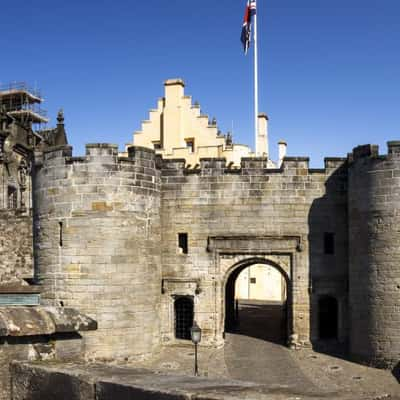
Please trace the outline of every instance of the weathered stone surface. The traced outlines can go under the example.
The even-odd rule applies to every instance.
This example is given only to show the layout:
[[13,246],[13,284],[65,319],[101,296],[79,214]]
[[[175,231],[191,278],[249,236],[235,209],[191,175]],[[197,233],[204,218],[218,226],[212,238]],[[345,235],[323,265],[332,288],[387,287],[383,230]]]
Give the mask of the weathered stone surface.
[[[160,172],[155,167],[155,156],[153,151],[146,149],[135,149],[128,159],[118,159],[116,145],[90,144],[87,148],[87,156],[82,159],[65,159],[61,152],[46,153],[44,163],[37,175],[37,185],[35,193],[37,207],[37,260],[39,279],[43,285],[42,300],[44,305],[57,306],[62,302],[66,308],[75,308],[97,321],[99,330],[95,333],[83,334],[88,358],[117,359],[122,360],[151,354],[159,342],[159,308],[161,292],[161,260],[160,193]],[[56,318],[56,324],[63,326],[62,315]],[[63,329],[70,329],[64,324]]]
[[97,327],[97,322],[73,309],[68,309],[53,307],[21,307],[0,307],[0,336],[21,336],[50,335],[56,333],[75,332],[82,331],[95,330]]
[[6,320],[5,322],[1,314],[0,315],[0,337],[4,336],[8,336],[8,332]]
[[0,400],[10,400],[9,381],[9,365],[12,360],[50,360],[54,359],[61,360],[78,360],[82,358],[82,345],[81,336],[76,332],[80,329],[86,330],[95,329],[96,325],[94,321],[73,310],[58,311],[55,307],[48,310],[41,307],[0,307]]
[[355,149],[349,173],[349,294],[350,318],[350,351],[354,359],[382,367],[394,367],[400,360],[400,239],[399,231],[400,221],[400,160],[398,156],[398,142],[389,142],[389,155],[385,157],[377,157],[377,151],[360,154],[359,148]]
[[[32,230],[32,219],[30,216],[22,215],[19,210],[5,210],[0,208],[0,283],[9,282],[17,282],[24,278],[33,278],[33,253]],[[0,174],[2,170],[0,163]]]
[[[310,169],[308,157],[286,157],[279,169],[267,169],[267,159],[243,158],[240,170],[226,167],[224,159],[202,159],[200,168],[187,169],[183,160],[161,160],[149,149],[130,147],[128,157],[118,158],[116,145],[90,144],[85,157],[71,157],[71,149],[67,147],[46,152],[35,182],[35,231],[38,273],[44,289],[42,296],[44,304],[54,306],[61,304],[81,310],[98,322],[99,332],[84,334],[87,357],[123,360],[149,356],[162,344],[176,344],[174,302],[178,296],[193,298],[195,319],[203,331],[203,345],[218,346],[223,344],[226,321],[232,307],[227,288],[229,279],[246,267],[254,263],[269,264],[281,273],[287,285],[287,336],[292,346],[318,345],[321,340],[319,321],[322,313],[321,300],[329,296],[334,303],[337,328],[333,335],[342,348],[346,348],[350,330],[355,338],[365,336],[358,342],[367,354],[392,353],[394,364],[400,353],[392,342],[397,341],[398,269],[387,253],[397,254],[397,209],[400,174],[397,167],[398,143],[389,143],[389,156],[379,156],[376,146],[360,146],[349,159],[327,158],[324,169]],[[364,323],[352,323],[348,317],[349,293],[354,294],[354,309],[370,314]],[[350,245],[351,258],[356,258],[349,290],[349,220],[356,228],[350,232],[356,239]],[[334,255],[323,247],[326,232],[334,237]],[[179,233],[187,233],[188,254],[178,247]],[[357,216],[352,208],[352,201],[369,209]],[[364,274],[358,286],[356,277],[364,272],[362,265],[369,265],[372,270]],[[369,243],[368,251],[362,254],[363,243]],[[361,180],[348,179],[348,172]],[[383,324],[373,325],[382,318]],[[359,200],[356,193],[364,193]]]
[[48,313],[53,322],[55,326],[55,331],[58,333],[73,332],[84,331],[97,330],[97,322],[91,318],[83,314],[76,310],[71,308],[57,307],[42,307]]
[[56,360],[65,361],[78,361],[84,359],[84,349],[82,339],[79,334],[58,334],[53,338],[54,350],[54,356]]
[[[300,392],[296,392],[284,387],[263,385],[241,381],[214,379],[155,373],[147,370],[139,369],[116,367],[97,364],[87,365],[70,363],[65,365],[38,363],[34,364],[22,363],[13,363],[11,367],[13,394],[13,400],[35,399],[102,400],[228,400],[286,400],[300,398],[304,400],[317,399],[344,400],[351,398],[334,394],[320,393],[310,395]],[[65,391],[60,391],[61,387],[65,387]],[[357,400],[353,396],[351,400]]]
[[94,394],[94,385],[88,382],[76,375],[71,375],[60,372],[50,373],[46,370],[38,368],[31,368],[23,364],[17,363],[13,363],[11,368],[12,374],[12,400],[68,400],[86,400],[95,399]]
[[47,313],[42,312],[40,308],[24,307],[2,307],[0,310],[0,318],[6,327],[7,332],[7,336],[22,336],[45,335],[49,335],[55,333],[55,326]]
[[[161,332],[163,343],[176,343],[174,328],[174,296],[185,295],[194,297],[196,320],[203,330],[205,345],[223,344],[224,323],[229,310],[226,309],[227,297],[225,289],[228,279],[244,267],[258,262],[270,265],[282,272],[288,284],[289,309],[287,335],[296,339],[296,344],[306,345],[319,341],[318,322],[318,301],[321,296],[329,295],[337,299],[339,306],[339,342],[345,343],[347,336],[347,294],[346,289],[347,261],[347,168],[345,159],[328,159],[324,170],[310,170],[306,157],[285,158],[281,170],[266,169],[265,159],[244,159],[240,170],[223,169],[222,161],[213,162],[206,160],[198,172],[188,174],[181,164],[169,160],[162,165],[161,207],[162,217],[162,263],[165,292],[162,297]],[[334,256],[324,254],[323,242],[324,232],[334,232],[336,239]],[[188,254],[180,254],[177,248],[177,238],[179,231],[188,233],[189,249]],[[199,282],[200,290],[194,285],[192,281]]]

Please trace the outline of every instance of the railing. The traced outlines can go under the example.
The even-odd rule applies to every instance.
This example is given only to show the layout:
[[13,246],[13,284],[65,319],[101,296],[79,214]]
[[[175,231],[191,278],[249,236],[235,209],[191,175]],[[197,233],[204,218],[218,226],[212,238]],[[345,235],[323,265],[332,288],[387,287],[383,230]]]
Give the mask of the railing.
[[27,85],[27,83],[23,82],[13,82],[5,84],[0,84],[0,93],[3,92],[24,91],[29,93],[36,97],[41,98],[41,94],[39,90],[35,88],[33,88]]

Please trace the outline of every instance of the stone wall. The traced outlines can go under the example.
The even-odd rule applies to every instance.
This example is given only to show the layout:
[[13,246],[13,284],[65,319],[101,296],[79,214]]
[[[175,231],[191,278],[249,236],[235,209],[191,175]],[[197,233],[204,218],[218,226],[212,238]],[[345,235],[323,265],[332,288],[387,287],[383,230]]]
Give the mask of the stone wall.
[[32,217],[23,215],[17,210],[0,210],[0,284],[14,282],[24,278],[33,278],[33,256],[32,233]]
[[96,322],[72,309],[60,308],[20,307],[4,307],[0,307],[0,400],[11,400],[10,383],[10,374],[9,369],[12,361],[79,361],[82,357],[82,342],[78,331],[96,329]]
[[[165,343],[176,343],[174,328],[174,302],[177,296],[190,296],[194,302],[195,318],[203,330],[203,345],[219,345],[223,343],[226,297],[225,288],[230,276],[249,265],[259,263],[269,264],[280,271],[288,286],[288,319],[287,334],[296,342],[307,345],[318,340],[318,298],[330,294],[339,302],[339,341],[347,342],[347,168],[345,159],[326,159],[324,169],[309,169],[308,158],[286,158],[280,169],[267,169],[268,159],[243,158],[240,169],[227,167],[225,159],[201,159],[200,168],[187,169],[184,160],[164,160],[155,157],[154,151],[138,147],[129,148],[129,158],[118,157],[116,145],[88,145],[86,157],[72,157],[71,148],[65,146],[45,152],[42,166],[38,165],[35,180],[35,218],[36,252],[39,277],[44,287],[43,300],[46,304],[63,304],[77,308],[99,321],[99,332],[84,335],[88,358],[122,359],[150,355],[156,348],[160,338]],[[324,253],[323,240],[325,231],[335,233],[335,253],[330,255]],[[178,233],[188,234],[188,255],[178,247]]]
[[[199,169],[186,169],[184,160],[164,160],[162,174],[162,259],[165,288],[162,300],[162,336],[164,343],[174,343],[173,302],[176,295],[193,295],[195,306],[195,318],[203,330],[205,343],[221,343],[224,329],[224,318],[225,286],[230,273],[248,260],[257,259],[282,269],[290,279],[288,291],[292,316],[289,335],[298,335],[300,342],[305,344],[310,342],[310,316],[317,312],[310,301],[310,296],[318,296],[318,291],[329,292],[335,296],[342,296],[345,303],[347,276],[347,197],[345,159],[327,159],[324,170],[309,170],[308,158],[286,158],[280,170],[267,169],[267,159],[242,159],[241,169],[231,169],[227,167],[224,159],[202,159]],[[323,244],[324,232],[336,232],[336,251],[334,255],[324,255]],[[188,234],[189,249],[188,254],[182,254],[178,247],[177,238],[182,231]],[[342,338],[345,341],[346,308],[341,314]],[[208,248],[210,237],[220,241],[222,247]],[[318,332],[311,332],[311,338],[318,338]],[[316,323],[311,328],[316,329]]]
[[118,158],[117,145],[95,144],[86,146],[86,157],[72,157],[72,149],[67,146],[52,149],[44,153],[43,166],[37,165],[35,180],[35,213],[36,257],[39,279],[43,286],[42,300],[44,304],[73,306],[98,321],[98,331],[84,335],[87,358],[118,360],[146,356],[153,352],[159,341],[159,308],[161,288],[160,231],[160,194],[159,173],[156,168],[154,151],[143,148],[132,148],[129,152],[129,158]]
[[399,361],[400,347],[400,315],[399,311],[400,295],[400,142],[388,142],[389,155],[379,157],[377,146],[366,145],[355,148],[352,155],[352,163],[349,170],[349,272],[350,316],[350,352],[355,359],[383,367],[393,366]]
[[[269,388],[268,386],[250,382],[192,376],[165,374],[148,370],[97,364],[86,365],[78,363],[28,363],[14,362],[11,367],[13,395],[12,400],[130,400],[230,400],[252,399],[257,400],[288,399],[298,397],[298,393],[289,388]],[[312,400],[316,398],[315,393],[301,395],[302,400]],[[325,393],[321,395],[324,399],[338,400],[336,395],[330,396]],[[342,395],[340,400],[346,400]]]

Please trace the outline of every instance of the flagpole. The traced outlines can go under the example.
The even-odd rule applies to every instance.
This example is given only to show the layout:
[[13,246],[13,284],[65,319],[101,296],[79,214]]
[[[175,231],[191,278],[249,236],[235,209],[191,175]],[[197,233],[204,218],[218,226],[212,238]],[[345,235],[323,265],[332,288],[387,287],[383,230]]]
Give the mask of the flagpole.
[[258,9],[254,16],[254,33],[253,37],[254,43],[254,117],[255,139],[255,155],[257,156],[261,155],[259,153],[260,149],[258,149],[257,139],[258,135],[258,54],[257,31],[257,17]]

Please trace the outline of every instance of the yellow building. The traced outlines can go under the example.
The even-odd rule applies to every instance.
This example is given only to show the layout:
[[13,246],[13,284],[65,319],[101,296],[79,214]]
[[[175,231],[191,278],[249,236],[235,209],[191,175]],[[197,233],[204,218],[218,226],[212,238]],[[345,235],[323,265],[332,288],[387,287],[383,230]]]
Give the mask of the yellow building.
[[[142,122],[141,130],[134,132],[133,143],[135,145],[154,149],[165,158],[184,158],[188,166],[194,167],[199,162],[200,158],[226,158],[228,166],[240,166],[241,157],[249,157],[256,156],[249,146],[233,143],[230,133],[225,135],[219,130],[215,118],[211,122],[208,116],[202,114],[199,104],[193,104],[191,96],[186,96],[184,92],[185,83],[180,79],[169,79],[164,83],[165,95],[158,100],[156,109],[149,110],[149,119]],[[258,127],[257,148],[261,150],[257,156],[268,158],[268,117],[264,114],[259,114]],[[267,168],[276,168],[276,164],[269,160]]]
[[261,300],[278,302],[282,303],[286,301],[286,285],[285,280],[282,275],[278,270],[271,266],[263,264],[255,264],[243,270],[238,277],[235,284],[235,298],[241,300]]

